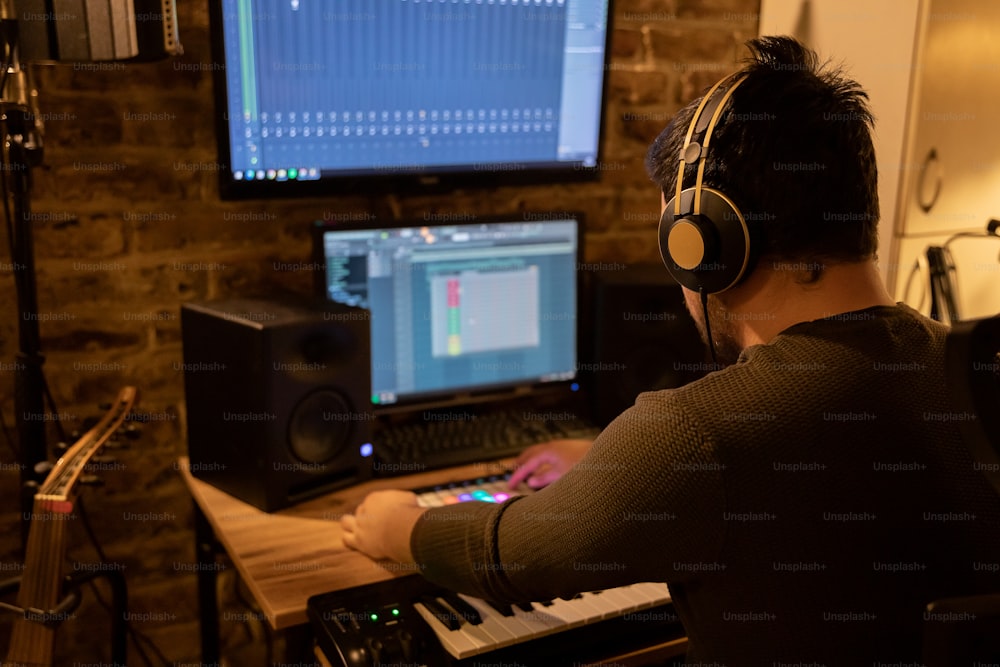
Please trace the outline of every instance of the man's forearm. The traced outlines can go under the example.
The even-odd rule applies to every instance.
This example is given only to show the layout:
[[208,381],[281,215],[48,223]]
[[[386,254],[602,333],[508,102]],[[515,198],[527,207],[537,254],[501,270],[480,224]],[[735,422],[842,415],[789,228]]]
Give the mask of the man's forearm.
[[418,507],[405,507],[392,517],[387,528],[387,549],[389,557],[401,563],[410,564],[415,563],[411,548],[411,537],[414,527],[426,510],[426,508]]

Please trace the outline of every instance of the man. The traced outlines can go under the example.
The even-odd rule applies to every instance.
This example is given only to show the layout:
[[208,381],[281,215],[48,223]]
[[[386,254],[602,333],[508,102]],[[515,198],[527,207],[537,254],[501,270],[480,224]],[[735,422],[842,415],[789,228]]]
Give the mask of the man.
[[740,72],[721,83],[727,97],[708,99],[721,109],[711,136],[711,153],[701,160],[688,149],[688,131],[699,100],[682,109],[648,152],[648,169],[664,195],[660,202],[673,220],[680,156],[685,155],[684,183],[702,166],[705,186],[726,194],[746,223],[751,246],[747,267],[728,288],[684,292],[688,307],[725,369],[678,389],[643,394],[592,443],[556,442],[526,451],[514,480],[546,488],[500,505],[470,503],[425,511],[405,492],[372,493],[343,524],[345,544],[377,557],[415,563],[435,583],[481,597],[508,600],[542,599],[641,581],[666,581],[690,641],[688,661],[734,665],[910,663],[920,658],[924,605],[939,598],[1000,589],[1000,498],[992,491],[962,444],[945,385],[943,366],[944,327],[891,300],[876,271],[878,201],[867,97],[856,83],[817,66],[815,55],[790,38],[762,38],[749,43],[752,58]]

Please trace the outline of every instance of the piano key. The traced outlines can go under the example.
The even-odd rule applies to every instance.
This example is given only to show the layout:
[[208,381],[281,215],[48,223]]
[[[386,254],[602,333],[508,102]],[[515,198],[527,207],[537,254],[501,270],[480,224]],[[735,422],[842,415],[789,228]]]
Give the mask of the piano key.
[[666,584],[662,583],[645,582],[630,585],[624,588],[629,594],[641,597],[645,597],[649,602],[650,606],[668,603],[671,601],[669,590]]
[[[470,605],[483,620],[478,626],[463,622],[457,630],[445,630],[439,619],[426,609],[420,613],[435,631],[445,648],[457,658],[463,659],[522,641],[526,637],[534,637],[537,633],[515,621],[511,622],[505,618],[503,623],[499,621],[500,617],[489,618],[488,610],[484,607],[480,608],[473,604],[474,598],[466,598],[466,603]],[[432,622],[432,618],[439,623]]]
[[585,593],[565,602],[583,613],[587,613],[591,622],[596,622],[604,619],[613,617],[615,613],[614,605],[610,602],[606,601],[602,601],[601,596],[596,596],[590,593]]
[[527,633],[527,629],[513,618],[507,619],[497,615],[483,600],[462,594],[458,596],[479,612],[483,620],[479,627],[495,640],[494,648],[499,648],[520,642],[520,637]]
[[[488,650],[487,643],[473,634],[457,631],[452,631],[446,628],[437,617],[433,614],[420,602],[416,602],[412,605],[433,630],[444,647],[448,652],[457,658],[468,657]],[[474,628],[479,626],[469,626]]]
[[473,625],[478,625],[482,623],[482,618],[478,611],[459,595],[450,591],[445,591],[439,597],[447,604],[464,618],[464,620]]
[[[589,595],[589,601],[593,603],[596,602],[601,605],[607,605],[612,617],[633,611],[645,606],[646,600],[639,599],[629,596],[623,592],[616,589],[609,589],[601,591],[600,595]],[[588,595],[584,595],[584,599],[588,599]]]
[[[490,612],[491,607],[485,606],[483,629],[491,633],[502,630],[513,634],[515,639],[514,643],[519,643],[557,632],[564,625],[557,617],[534,610],[528,613],[518,609],[514,610],[511,617],[506,617]],[[478,607],[476,598],[465,598],[474,606]]]
[[597,620],[598,614],[594,609],[588,606],[583,606],[577,605],[573,602],[568,602],[564,600],[557,599],[549,601],[548,605],[544,607],[545,612],[561,619],[565,625],[566,629],[581,626],[593,621]]
[[510,604],[498,602],[491,600],[485,600],[484,602],[491,607],[491,608],[505,617],[513,617],[513,610]]
[[[405,596],[410,602],[410,611],[419,615],[429,626],[441,648],[457,659],[488,655],[495,650],[523,644],[529,655],[532,641],[548,636],[558,643],[558,632],[592,624],[597,629],[603,625],[602,619],[612,616],[617,618],[636,610],[654,608],[663,609],[662,605],[670,600],[668,590],[664,584],[637,584],[583,594],[573,599],[531,603],[529,612],[519,608],[507,609],[511,616],[505,617],[483,600],[464,595],[456,595],[425,582],[414,585],[420,577],[402,579],[412,583],[404,590],[413,591]],[[339,598],[332,609],[342,613],[335,616],[341,623],[330,622],[330,612],[322,612],[334,635],[355,635],[347,624],[355,625],[354,616]],[[455,613],[467,603],[483,620],[476,625],[465,620],[464,614]],[[360,588],[366,591],[355,603],[369,609],[372,601],[368,585]],[[450,619],[452,627],[459,628],[451,631],[446,626]],[[396,591],[395,600],[400,600],[400,591]],[[668,615],[660,617],[661,621],[670,620]],[[590,637],[586,630],[581,630],[583,636]],[[397,605],[406,603],[392,602]]]
[[530,612],[525,612],[521,610],[514,610],[511,615],[506,617],[497,613],[493,607],[479,599],[463,596],[473,606],[482,611],[484,621],[480,628],[492,636],[504,637],[508,639],[510,643],[520,643],[558,631],[564,625],[561,620],[553,616],[543,614],[534,609]]
[[450,630],[458,630],[461,626],[461,622],[458,615],[454,612],[446,607],[433,596],[430,595],[420,596],[419,600],[442,624]]
[[558,631],[563,627],[563,623],[561,619],[547,611],[546,608],[539,605],[537,608],[532,606],[531,611],[525,611],[515,606],[513,619],[527,627],[531,638],[541,637]]

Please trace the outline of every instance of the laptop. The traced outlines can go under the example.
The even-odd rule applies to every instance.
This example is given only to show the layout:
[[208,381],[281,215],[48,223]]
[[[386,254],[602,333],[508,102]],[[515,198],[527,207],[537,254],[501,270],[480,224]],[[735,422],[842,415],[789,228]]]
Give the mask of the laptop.
[[390,225],[317,222],[312,227],[317,293],[330,300],[369,309],[371,333],[371,407],[376,419],[374,443],[377,470],[403,473],[512,455],[534,442],[595,433],[586,415],[579,372],[579,263],[582,228],[581,213],[519,213],[503,217],[471,217],[458,221],[422,220],[395,222]]

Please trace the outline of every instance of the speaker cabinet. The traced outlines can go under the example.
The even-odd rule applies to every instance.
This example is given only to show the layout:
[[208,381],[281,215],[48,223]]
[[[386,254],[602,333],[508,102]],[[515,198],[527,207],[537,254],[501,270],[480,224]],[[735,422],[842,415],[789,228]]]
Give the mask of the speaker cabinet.
[[707,367],[705,346],[685,305],[681,289],[661,264],[614,265],[611,270],[595,272],[589,276],[592,330],[591,341],[582,343],[589,354],[582,367],[589,389],[588,394],[594,419],[603,427],[634,403],[636,397],[643,392],[679,387],[704,375]]
[[290,304],[254,299],[233,300],[183,305],[181,311],[189,458],[193,475],[265,511],[273,511],[322,493],[371,478],[370,431],[373,418],[370,408],[369,311],[331,303]]

